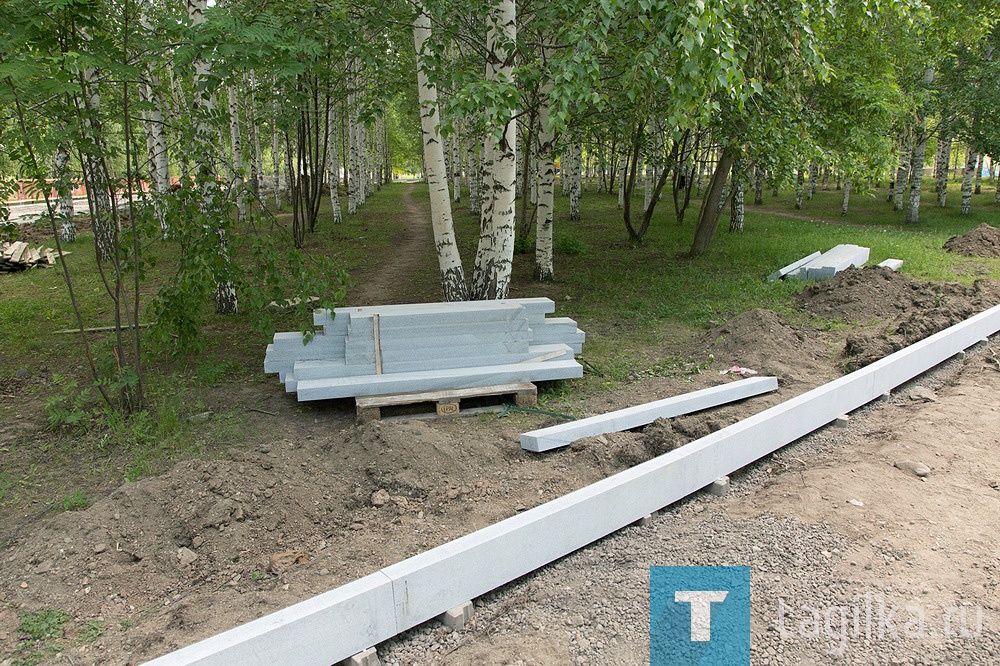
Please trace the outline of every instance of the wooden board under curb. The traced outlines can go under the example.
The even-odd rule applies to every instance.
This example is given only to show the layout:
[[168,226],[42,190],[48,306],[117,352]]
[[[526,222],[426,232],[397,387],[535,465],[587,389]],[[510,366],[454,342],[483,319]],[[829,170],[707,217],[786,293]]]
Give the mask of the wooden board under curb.
[[435,391],[359,397],[356,398],[356,411],[358,421],[363,423],[381,419],[381,408],[387,407],[434,402],[437,416],[455,416],[461,413],[461,399],[513,395],[516,406],[529,407],[537,404],[537,387],[530,381],[489,386]]

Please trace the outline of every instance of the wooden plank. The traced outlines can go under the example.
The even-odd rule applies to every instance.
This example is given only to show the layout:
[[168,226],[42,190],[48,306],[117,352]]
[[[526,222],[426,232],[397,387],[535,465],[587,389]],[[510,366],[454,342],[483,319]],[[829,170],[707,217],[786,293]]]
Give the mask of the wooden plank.
[[356,398],[356,403],[359,408],[378,407],[409,404],[420,402],[434,402],[451,399],[457,399],[495,395],[514,394],[525,392],[537,394],[537,387],[532,383],[526,382],[515,383],[447,390],[396,394],[375,396],[364,396]]
[[778,384],[776,377],[755,377],[679,395],[640,405],[525,433],[520,438],[522,448],[534,452],[546,451],[568,445],[580,438],[621,431],[646,425],[660,418],[669,418],[714,407],[730,402],[777,390]]
[[[114,331],[119,327],[113,326],[103,326],[99,327],[84,328],[83,333],[96,332],[101,332]],[[82,331],[78,328],[73,329],[65,329],[54,331],[55,334],[64,334],[79,333]],[[153,325],[157,322],[138,323],[138,328],[145,328]],[[126,329],[135,328],[130,324],[124,324],[120,327],[124,330]]]
[[373,327],[375,372],[379,375],[383,374],[382,355],[380,340],[380,315],[374,314],[372,318]]

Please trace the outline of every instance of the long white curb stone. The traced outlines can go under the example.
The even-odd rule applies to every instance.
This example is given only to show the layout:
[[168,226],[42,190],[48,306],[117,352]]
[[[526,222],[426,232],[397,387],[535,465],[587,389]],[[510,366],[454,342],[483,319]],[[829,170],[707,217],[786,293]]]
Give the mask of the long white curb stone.
[[772,282],[794,273],[798,271],[802,267],[821,256],[821,251],[817,251],[796,261],[778,270],[767,276],[766,281]]
[[521,448],[529,451],[541,452],[568,445],[580,438],[614,432],[618,432],[649,424],[659,418],[669,418],[713,407],[779,389],[776,377],[755,377],[687,393],[632,407],[524,433],[520,437]]
[[837,273],[851,266],[861,267],[868,261],[870,254],[870,248],[849,244],[842,244],[835,247],[800,268],[796,275],[801,279],[808,280],[825,280],[831,278]]
[[412,372],[299,381],[296,390],[299,401],[352,397],[476,387],[525,381],[545,381],[583,377],[583,367],[574,360],[557,360],[543,362],[471,367],[434,371]]
[[[628,470],[386,568],[377,573],[149,662],[149,666],[227,666],[234,663],[243,666],[328,666],[530,572],[611,533],[739,469],[876,398],[1000,330],[999,305],[910,346],[868,366]],[[391,599],[387,595],[378,575],[391,580]],[[389,622],[388,611],[395,613],[395,623]]]

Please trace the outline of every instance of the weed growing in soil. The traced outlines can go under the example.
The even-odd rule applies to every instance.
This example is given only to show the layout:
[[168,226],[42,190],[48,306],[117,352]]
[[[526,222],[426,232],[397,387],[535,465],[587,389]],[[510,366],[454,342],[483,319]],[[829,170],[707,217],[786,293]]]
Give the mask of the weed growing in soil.
[[92,643],[105,634],[106,628],[104,620],[92,620],[80,628],[78,632],[79,639],[85,643]]
[[93,500],[81,489],[71,494],[64,495],[59,502],[60,506],[66,511],[74,511],[86,509],[93,504]]

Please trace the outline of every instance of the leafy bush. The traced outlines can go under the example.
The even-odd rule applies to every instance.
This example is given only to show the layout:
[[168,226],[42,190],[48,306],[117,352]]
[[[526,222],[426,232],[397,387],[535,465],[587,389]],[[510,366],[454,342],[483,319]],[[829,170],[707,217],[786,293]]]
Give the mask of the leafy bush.
[[572,256],[577,256],[585,254],[588,249],[586,244],[575,234],[563,232],[555,234],[553,245],[555,252],[563,255]]

